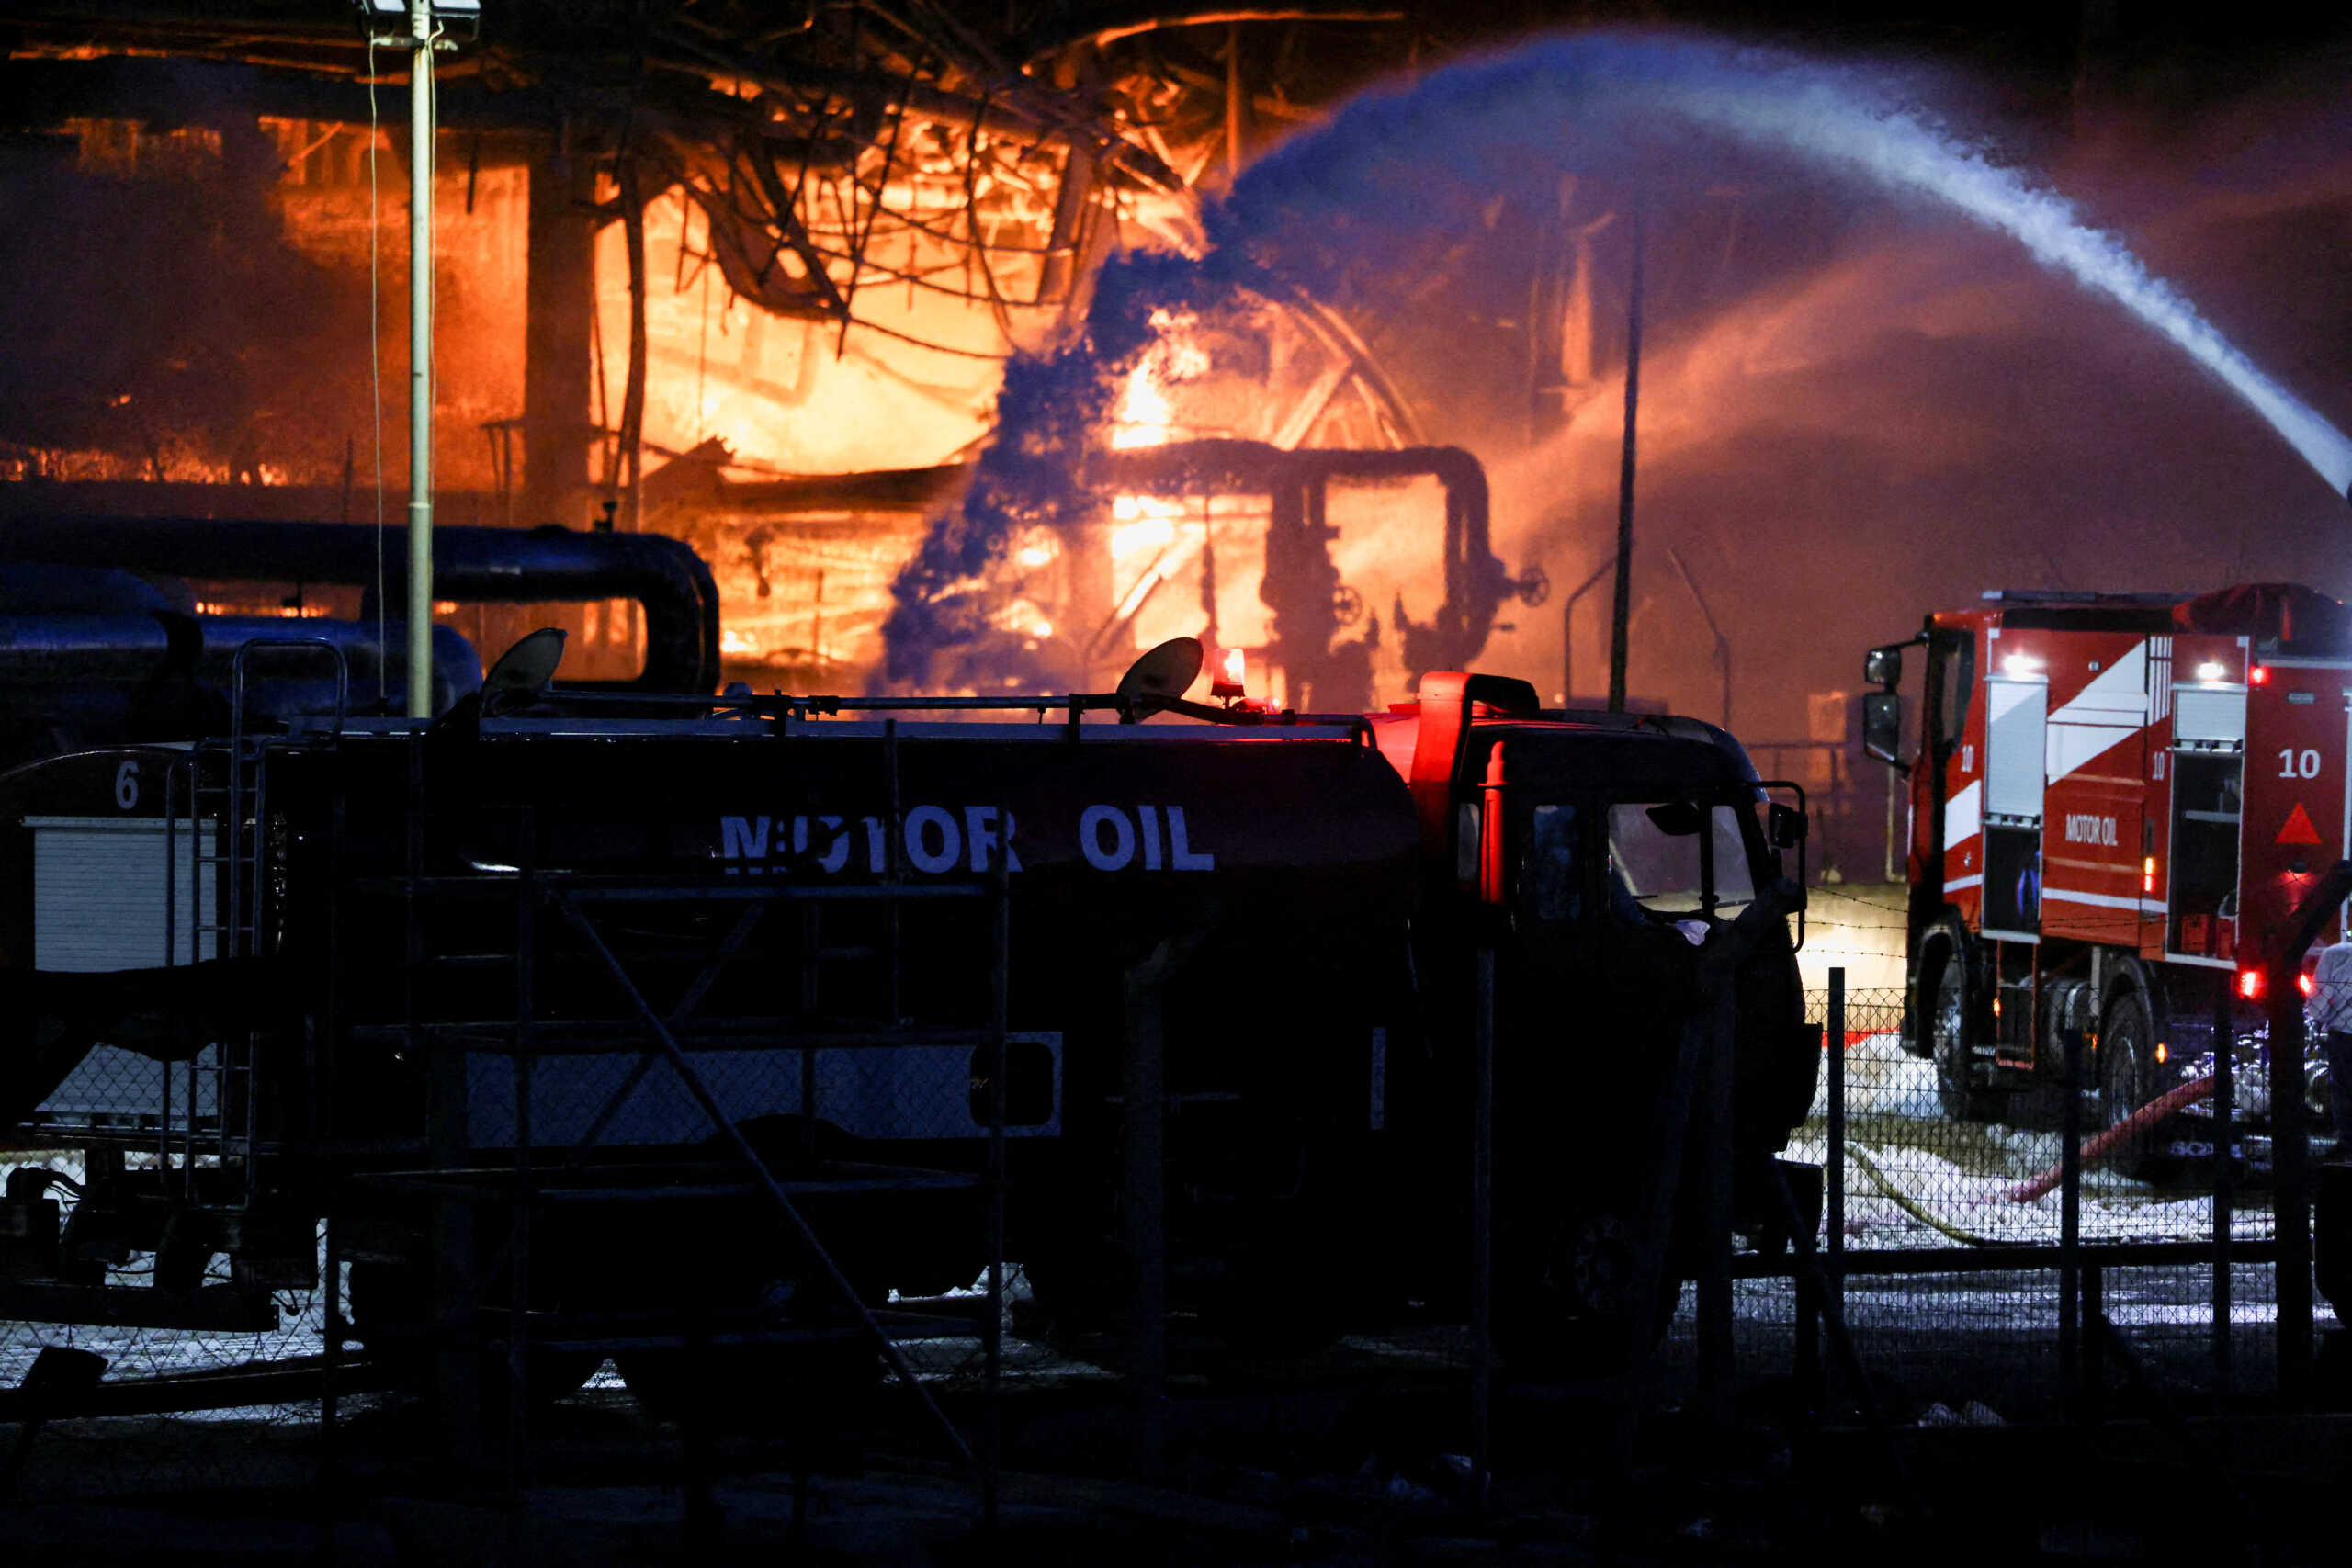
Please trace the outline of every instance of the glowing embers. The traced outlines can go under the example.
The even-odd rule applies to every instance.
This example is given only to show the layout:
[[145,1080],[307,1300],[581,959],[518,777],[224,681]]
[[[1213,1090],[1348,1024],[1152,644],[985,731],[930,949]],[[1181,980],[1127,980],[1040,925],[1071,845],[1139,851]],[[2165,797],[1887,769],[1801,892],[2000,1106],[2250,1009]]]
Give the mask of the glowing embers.
[[[1151,496],[1122,495],[1114,498],[1109,547],[1114,562],[1140,553],[1163,551],[1177,539],[1176,522],[1187,514],[1187,505],[1184,502]],[[1196,516],[1200,510],[1196,502],[1190,509]]]
[[1012,600],[1000,608],[992,617],[993,624],[1000,629],[1034,644],[1048,641],[1056,635],[1056,625],[1033,599],[1023,597]]
[[254,603],[200,600],[192,606],[198,615],[209,616],[295,619],[326,617],[333,613],[334,606],[329,604]]

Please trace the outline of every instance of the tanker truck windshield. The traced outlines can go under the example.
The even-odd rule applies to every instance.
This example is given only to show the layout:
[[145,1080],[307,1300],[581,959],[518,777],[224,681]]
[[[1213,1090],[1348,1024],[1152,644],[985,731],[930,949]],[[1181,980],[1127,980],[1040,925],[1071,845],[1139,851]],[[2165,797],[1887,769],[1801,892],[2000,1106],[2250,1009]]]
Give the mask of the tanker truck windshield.
[[1661,803],[1618,803],[1607,807],[1606,829],[1612,908],[1628,901],[1646,914],[1671,918],[1723,912],[1753,901],[1754,886],[1739,818],[1733,806],[1675,801]]

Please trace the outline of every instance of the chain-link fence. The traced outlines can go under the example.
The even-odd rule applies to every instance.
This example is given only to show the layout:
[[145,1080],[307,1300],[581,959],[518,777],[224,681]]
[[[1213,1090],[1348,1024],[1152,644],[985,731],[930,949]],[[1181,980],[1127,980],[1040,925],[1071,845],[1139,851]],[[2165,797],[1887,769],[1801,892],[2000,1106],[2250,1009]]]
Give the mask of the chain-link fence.
[[[870,1369],[842,1421],[881,1420],[890,1391],[866,1321],[885,1334],[916,1382],[966,1422],[990,1382],[1109,1385],[1135,1373],[1118,1300],[1094,1334],[1046,1312],[1020,1263],[1008,1264],[990,1309],[983,1135],[1000,1089],[1015,1168],[1022,1139],[1053,1134],[1064,1098],[1058,1037],[1012,1034],[1003,1085],[990,1084],[989,1042],[968,1038],[800,1049],[700,1039],[690,1016],[664,1012],[677,1058],[645,1043],[568,1054],[560,1039],[535,1043],[534,1054],[443,1041],[461,1077],[474,1150],[539,1149],[540,1163],[448,1174],[470,1184],[476,1334],[497,1353],[508,1309],[523,1305],[532,1350],[562,1354],[564,1386],[668,1420],[695,1341]],[[2117,1103],[2086,1038],[2072,1130],[2081,1170],[2069,1186],[2064,1077],[2011,1090],[1992,1114],[1924,1045],[1898,990],[1848,992],[1818,1095],[1785,1153],[1826,1178],[1820,1246],[1856,1357],[1883,1407],[1902,1420],[2018,1418],[2072,1409],[2098,1349],[2065,1322],[2067,1240],[2088,1302],[2174,1398],[2268,1391],[2275,1292],[2264,1050],[2258,1023],[2233,1028],[2236,1159],[2214,1160],[2211,1032],[2134,1106]],[[258,1376],[234,1408],[51,1422],[17,1482],[21,1494],[54,1496],[243,1484],[307,1473],[319,1427],[315,1386],[280,1394]],[[43,1347],[104,1356],[107,1382],[306,1371],[326,1352],[324,1291],[277,1291],[270,1324],[192,1329],[15,1322],[0,1326],[0,1391],[23,1385]],[[423,1302],[388,1312],[382,1290],[435,1246],[424,1205],[410,1210],[400,1246],[352,1216],[333,1276],[377,1371],[399,1358],[399,1329],[430,1325]],[[1464,1377],[1477,1359],[1459,1302],[1417,1303],[1322,1355],[1366,1378]],[[1783,1258],[1745,1256],[1733,1292],[1740,1379],[1761,1388],[1801,1364],[1815,1319]],[[836,1293],[720,1128],[744,1129],[857,1300]],[[77,1149],[0,1158],[16,1193],[38,1168],[67,1219],[90,1175]],[[165,1167],[163,1149],[119,1151],[120,1180],[183,1181],[218,1167],[199,1138],[194,1167]],[[890,1168],[844,1161],[823,1126],[930,1152]],[[1209,1332],[1187,1318],[1170,1325],[1161,1376],[1196,1373]],[[91,1258],[105,1284],[153,1283],[158,1254],[135,1248]],[[2317,1132],[2330,1114],[2324,1027],[2315,1027],[2308,1080]],[[915,1193],[937,1201],[925,1235],[896,1250],[875,1242],[902,1230]],[[583,1258],[604,1280],[642,1278],[646,1299],[574,1289]],[[1696,1315],[1687,1290],[1666,1357],[1695,1364]],[[774,1391],[730,1353],[724,1380],[754,1403]],[[206,1252],[195,1285],[216,1290],[234,1282],[225,1251]],[[503,1362],[485,1365],[484,1404],[504,1400]],[[2225,1359],[2212,1332],[2223,1292],[2233,1329]],[[416,1393],[414,1380],[376,1378],[394,1399]],[[2335,1021],[2324,989],[2311,1000],[2314,1026]],[[1830,1025],[1829,997],[1813,994],[1809,1020]],[[89,1120],[82,1128],[142,1135],[141,1126]],[[888,1226],[860,1209],[890,1204]],[[2237,1256],[2216,1261],[2223,1229]],[[91,1105],[85,1118],[134,1115]]]
[[[232,1262],[222,1254],[165,1259],[161,1267],[188,1270],[187,1280],[157,1292],[158,1251],[109,1245],[79,1249],[64,1271],[93,1283],[138,1290],[186,1317],[212,1317],[210,1327],[136,1322],[175,1314],[123,1311],[119,1322],[0,1321],[0,1423],[11,1440],[0,1450],[1,1494],[46,1499],[194,1492],[212,1487],[297,1483],[314,1474],[318,1404],[313,1389],[300,1386],[323,1348],[323,1293],[314,1288],[236,1292]],[[82,1148],[0,1152],[0,1180],[12,1191],[50,1191],[70,1251],[89,1169]],[[153,1154],[123,1155],[121,1179],[161,1182],[164,1176]],[[77,1415],[41,1421],[45,1394],[58,1394]],[[219,1391],[232,1383],[243,1389],[221,1407]],[[105,1387],[94,1401],[91,1385],[102,1378]]]
[[[1791,1140],[1787,1158],[1823,1168],[1822,1263],[1839,1282],[1845,1326],[1860,1361],[1894,1413],[1928,1421],[2056,1415],[2085,1408],[2086,1374],[2102,1352],[2090,1325],[2100,1313],[2116,1332],[2108,1358],[2136,1356],[2169,1396],[2199,1404],[2222,1390],[2242,1398],[2275,1390],[2276,1288],[2267,1028],[2241,1010],[2231,1025],[2231,1158],[2217,1159],[2214,1025],[2189,1020],[2154,1043],[2079,1038],[2071,1119],[2064,1063],[2020,1064],[1996,1096],[1935,1048],[1898,989],[1845,992],[1837,1021],[1828,991],[1809,994],[1808,1019],[1825,1027],[1828,1057],[1814,1106]],[[1795,1364],[1813,1321],[1786,1265],[1751,1257],[1735,1291],[1749,1373]],[[2316,1151],[2332,1148],[2332,1101],[2324,1049],[2315,1043],[2303,1070]],[[1695,1330],[1687,1301],[1669,1353],[1688,1359]],[[2138,1045],[2138,1076],[2102,1063],[2098,1054]],[[2329,994],[2306,985],[2313,1023],[2327,1021]],[[2081,1278],[2081,1316],[2067,1322],[2068,1276]]]

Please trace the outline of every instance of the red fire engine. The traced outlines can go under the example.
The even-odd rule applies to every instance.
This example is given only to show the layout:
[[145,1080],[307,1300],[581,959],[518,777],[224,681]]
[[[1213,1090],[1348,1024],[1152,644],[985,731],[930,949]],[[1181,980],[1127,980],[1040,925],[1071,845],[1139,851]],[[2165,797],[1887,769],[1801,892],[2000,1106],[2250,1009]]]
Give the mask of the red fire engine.
[[[2301,586],[2255,583],[2201,595],[1989,592],[1977,608],[1932,614],[1916,638],[1870,650],[1866,663],[1865,748],[1909,775],[1908,1046],[1934,1062],[1944,1111],[1963,1120],[2000,1120],[2013,1095],[2057,1075],[2061,1031],[2096,1028],[2096,1089],[2101,1119],[2111,1123],[2147,1101],[2210,1044],[2216,1007],[2229,994],[2251,1014],[2263,985],[2260,967],[2305,889],[2344,852],[2352,826],[2346,750],[2352,729],[2352,624],[2343,604]],[[1904,756],[1898,690],[1905,648],[1923,644],[1927,666],[1915,747]]]

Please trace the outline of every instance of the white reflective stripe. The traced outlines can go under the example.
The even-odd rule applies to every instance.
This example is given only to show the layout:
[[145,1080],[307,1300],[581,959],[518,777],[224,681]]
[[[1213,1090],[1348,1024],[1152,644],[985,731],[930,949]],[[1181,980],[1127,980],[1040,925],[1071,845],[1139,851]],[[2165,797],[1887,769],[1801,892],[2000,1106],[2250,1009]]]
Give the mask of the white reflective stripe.
[[2147,695],[2145,685],[2148,648],[2143,641],[2096,676],[2074,696],[2049,716],[2052,723],[2114,723],[2130,720],[2135,725],[2144,717]]
[[2044,902],[2063,901],[2104,908],[2130,910],[2145,915],[2162,916],[2165,908],[2160,901],[2105,895],[2046,886],[2043,892]]
[[1982,781],[1974,781],[1952,796],[1946,805],[1943,847],[1949,850],[1981,832]]
[[2169,963],[2233,971],[2237,966],[2234,960],[2216,959],[2203,956],[2177,953],[2167,952],[2164,956],[2165,961]]
[[2098,675],[2049,717],[2046,742],[2046,775],[2052,783],[2071,774],[2141,731],[2148,721],[2148,644],[2143,640]]
[[2075,773],[2115,747],[2126,743],[2143,729],[2140,723],[2119,724],[2067,722],[2053,716],[2046,732],[2046,774],[2053,784]]
[[1972,874],[1962,877],[1947,879],[1943,886],[1946,893],[1955,893],[1981,886],[1983,878],[1981,874]]

